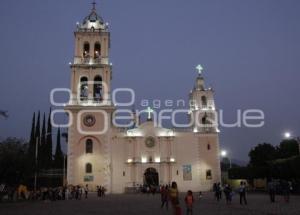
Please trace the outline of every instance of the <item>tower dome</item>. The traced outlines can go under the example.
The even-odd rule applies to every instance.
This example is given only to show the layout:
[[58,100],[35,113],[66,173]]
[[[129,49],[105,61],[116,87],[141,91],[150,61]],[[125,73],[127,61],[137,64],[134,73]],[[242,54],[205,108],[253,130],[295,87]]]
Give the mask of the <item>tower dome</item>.
[[85,17],[82,23],[83,24],[77,24],[78,30],[85,31],[96,31],[105,30],[107,29],[107,25],[104,23],[103,18],[99,15],[97,13],[95,4],[97,3],[93,2],[93,6],[91,11],[89,15]]

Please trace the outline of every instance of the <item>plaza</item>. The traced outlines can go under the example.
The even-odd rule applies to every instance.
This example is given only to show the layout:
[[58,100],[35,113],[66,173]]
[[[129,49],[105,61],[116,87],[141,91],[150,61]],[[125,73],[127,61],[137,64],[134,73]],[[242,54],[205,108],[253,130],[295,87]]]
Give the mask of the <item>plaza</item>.
[[[54,201],[56,202],[45,201],[47,202],[39,201],[33,202],[29,201],[14,203],[0,203],[0,214],[11,215],[25,215],[29,214],[50,215],[54,214],[57,215],[61,214],[68,215],[68,214],[77,215],[87,214],[90,215],[97,214],[110,215],[114,214],[127,215],[132,215],[173,214],[170,207],[168,211],[160,208],[160,195],[144,194],[116,194],[108,195],[103,198],[97,198],[95,193],[90,193],[88,199],[76,200]],[[284,203],[282,196],[276,196],[276,203],[270,203],[267,193],[248,193],[248,205],[244,206],[239,204],[239,195],[234,195],[232,205],[226,205],[224,197],[219,203],[214,198],[213,193],[204,193],[201,199],[195,198],[194,209],[194,214],[217,215],[228,215],[232,214],[237,215],[296,215],[300,214],[300,206],[299,204],[300,196],[291,196],[291,200],[290,203]],[[184,194],[180,194],[180,204],[184,212]]]

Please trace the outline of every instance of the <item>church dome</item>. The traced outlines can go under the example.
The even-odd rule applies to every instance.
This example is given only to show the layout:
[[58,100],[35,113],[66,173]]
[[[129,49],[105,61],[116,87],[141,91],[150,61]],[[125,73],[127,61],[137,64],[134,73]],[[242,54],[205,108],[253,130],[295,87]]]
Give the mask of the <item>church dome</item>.
[[105,30],[107,29],[107,25],[104,22],[101,16],[97,14],[95,6],[95,3],[93,3],[93,7],[89,15],[85,17],[82,23],[83,24],[78,24],[78,30],[93,31]]

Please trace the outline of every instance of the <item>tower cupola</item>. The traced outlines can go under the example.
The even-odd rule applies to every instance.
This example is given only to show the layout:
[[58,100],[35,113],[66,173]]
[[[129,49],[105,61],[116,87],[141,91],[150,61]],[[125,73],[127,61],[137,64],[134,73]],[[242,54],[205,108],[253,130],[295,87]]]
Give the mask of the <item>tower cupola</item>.
[[93,6],[91,11],[89,15],[85,17],[82,23],[83,24],[77,23],[77,30],[80,31],[96,31],[107,30],[108,26],[104,21],[102,17],[101,16],[97,14],[96,8],[95,4],[97,3],[93,2]]

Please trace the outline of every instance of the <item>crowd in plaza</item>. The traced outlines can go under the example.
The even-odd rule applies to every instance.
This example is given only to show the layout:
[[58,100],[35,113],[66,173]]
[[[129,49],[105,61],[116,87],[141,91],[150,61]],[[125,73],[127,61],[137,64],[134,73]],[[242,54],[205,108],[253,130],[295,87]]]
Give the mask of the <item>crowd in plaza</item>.
[[[71,185],[67,186],[55,187],[42,187],[36,190],[30,190],[24,185],[20,185],[16,187],[7,186],[1,183],[0,188],[0,202],[4,196],[7,200],[11,202],[21,200],[41,200],[45,201],[50,200],[50,201],[65,200],[81,200],[82,198],[87,199],[89,193],[89,189],[88,185],[82,186],[79,185],[75,186]],[[103,186],[97,186],[97,197],[104,197],[106,190]]]
[[[58,201],[59,200],[75,200],[88,199],[88,197],[90,190],[88,185],[82,186],[78,185],[76,186],[56,187],[52,188],[42,187],[36,190],[28,190],[25,185],[20,185],[17,187],[10,187],[3,184],[0,187],[0,192],[6,196],[7,200],[11,201],[24,200]],[[142,193],[155,195],[156,193],[160,193],[161,199],[160,208],[169,210],[169,203],[171,206],[174,215],[181,214],[184,209],[187,214],[193,214],[193,207],[195,200],[195,196],[200,202],[205,196],[200,192],[194,193],[190,189],[185,195],[183,204],[180,203],[179,193],[176,182],[172,182],[171,184],[158,186],[140,186],[138,191]],[[233,201],[236,195],[239,200],[240,205],[248,205],[247,196],[248,189],[246,181],[241,181],[239,187],[234,189],[231,185],[227,184],[215,183],[212,188],[216,202],[220,202],[224,199],[229,206]],[[275,198],[279,190],[283,197],[287,204],[290,200],[290,194],[292,189],[293,189],[290,182],[283,180],[278,184],[276,181],[272,180],[268,182],[268,192],[271,204],[275,202]],[[104,197],[106,190],[103,186],[97,186],[97,197]],[[224,194],[225,198],[221,198]],[[184,208],[181,206],[184,205]]]
[[[218,202],[222,200],[223,192],[225,196],[226,205],[232,204],[233,197],[237,194],[239,201],[240,205],[247,205],[248,203],[247,198],[247,194],[248,190],[246,181],[241,181],[238,188],[234,189],[229,184],[225,184],[223,187],[221,183],[215,183],[212,189],[214,193],[215,200]],[[168,204],[170,201],[172,208],[174,215],[181,214],[183,210],[180,205],[179,197],[179,193],[178,191],[176,182],[173,182],[171,186],[167,185],[160,187],[161,201],[161,208],[165,208],[168,209]],[[279,184],[276,180],[270,180],[268,184],[268,192],[271,203],[275,203],[275,198],[277,194],[281,194],[285,202],[288,203],[290,200],[290,194],[293,188],[292,187],[291,182],[285,180],[281,180]],[[193,214],[193,207],[195,200],[194,193],[190,189],[185,195],[184,202],[185,206],[186,214]],[[202,192],[197,192],[198,201],[203,197]]]

